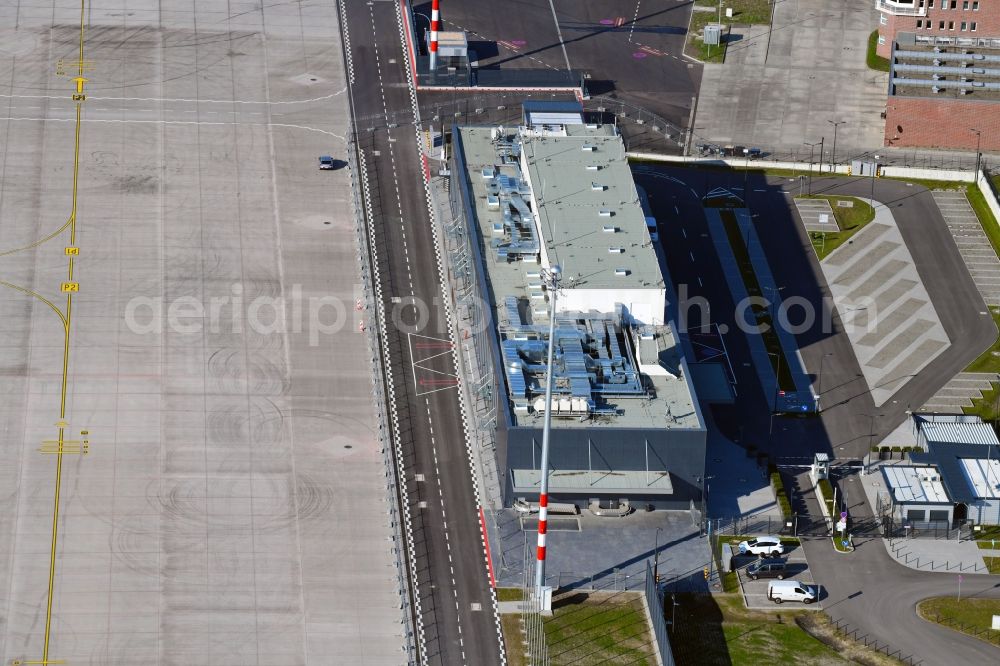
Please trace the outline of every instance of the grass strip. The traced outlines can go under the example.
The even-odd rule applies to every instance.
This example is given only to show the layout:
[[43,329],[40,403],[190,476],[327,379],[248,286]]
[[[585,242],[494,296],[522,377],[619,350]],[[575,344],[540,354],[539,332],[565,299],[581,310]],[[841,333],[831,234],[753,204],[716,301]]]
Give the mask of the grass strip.
[[1000,614],[1000,600],[992,599],[964,598],[960,600],[956,597],[936,597],[923,600],[917,604],[917,614],[925,620],[936,623],[996,645],[1000,642],[1000,638],[991,628],[993,615]]
[[878,71],[889,72],[890,68],[889,60],[877,55],[878,37],[878,30],[874,30],[869,36],[866,57],[866,61],[868,68]]
[[[784,351],[774,327],[769,309],[755,302],[749,307],[755,318],[757,331],[760,335],[769,354],[773,371],[777,374],[779,389],[792,392],[796,389]],[[750,297],[765,298],[753,269],[748,250],[741,233],[735,214],[729,209],[720,209],[719,213],[746,289]],[[774,302],[774,306],[780,305]]]

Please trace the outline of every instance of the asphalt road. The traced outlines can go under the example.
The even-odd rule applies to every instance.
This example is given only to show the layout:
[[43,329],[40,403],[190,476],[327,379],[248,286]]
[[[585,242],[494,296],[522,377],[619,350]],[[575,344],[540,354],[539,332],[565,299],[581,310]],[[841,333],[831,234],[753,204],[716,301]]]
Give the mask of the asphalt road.
[[[687,128],[693,102],[698,93],[702,66],[681,56],[692,4],[666,0],[623,1],[619,0],[552,0],[522,0],[514,4],[486,3],[476,0],[451,0],[442,4],[441,15],[445,30],[465,30],[469,32],[470,48],[476,49],[481,67],[560,69],[572,69],[589,74],[588,87],[593,95],[610,93],[661,116],[676,127]],[[415,12],[430,15],[430,2],[414,3]],[[418,16],[417,27],[424,30],[428,21]]]
[[[891,208],[927,290],[951,340],[951,346],[901,388],[893,398],[876,411],[849,342],[834,311],[831,315],[833,330],[811,329],[797,338],[806,367],[815,372],[823,360],[822,395],[823,413],[815,418],[776,418],[771,436],[767,403],[749,363],[746,338],[734,328],[733,304],[706,227],[698,198],[719,185],[743,194],[744,175],[644,166],[635,167],[638,182],[647,187],[672,275],[678,288],[709,300],[712,321],[732,331],[724,336],[737,379],[739,396],[735,405],[711,407],[714,421],[729,437],[758,445],[789,471],[811,459],[814,452],[823,451],[843,460],[860,459],[871,444],[903,421],[907,408],[920,404],[993,342],[997,333],[979,294],[929,193],[921,187],[890,180],[875,181],[875,198]],[[995,663],[997,648],[921,620],[915,613],[915,603],[923,598],[957,593],[957,576],[914,571],[892,561],[878,540],[863,540],[850,559],[836,553],[825,539],[805,542],[811,570],[830,595],[823,605],[845,627],[926,664]],[[818,308],[829,293],[807,236],[789,211],[789,193],[797,193],[798,182],[752,175],[745,182],[751,210],[784,300],[798,295]],[[812,192],[867,197],[872,192],[870,179],[814,179]],[[963,582],[963,595],[1000,597],[1000,588],[993,577],[968,575]],[[692,307],[690,325],[698,324],[697,310]],[[855,518],[863,518],[866,512],[860,507]],[[864,496],[859,487],[851,495]]]
[[[887,553],[881,539],[855,539],[856,550],[850,556],[837,553],[826,538],[803,540],[803,546],[818,583],[822,584],[828,596],[821,601],[832,620],[856,639],[888,647],[888,651],[911,659],[913,663],[929,666],[948,666],[952,664],[991,664],[1000,661],[1000,649],[985,642],[922,619],[916,613],[916,604],[925,598],[957,595],[959,582],[957,573],[933,573],[911,569],[897,563]],[[1000,598],[1000,584],[995,576],[963,574],[961,585],[962,598]],[[864,496],[861,487],[850,490]]]
[[[712,407],[713,419],[728,437],[757,445],[782,464],[808,463],[815,452],[828,452],[841,459],[857,459],[904,420],[908,409],[918,406],[996,340],[997,331],[931,195],[922,187],[885,179],[875,181],[875,199],[889,205],[952,345],[908,382],[886,403],[876,409],[836,312],[824,299],[831,296],[806,234],[790,213],[790,195],[798,193],[798,181],[751,174],[745,182],[743,174],[643,166],[637,168],[638,183],[650,182],[651,204],[661,224],[661,237],[674,281],[693,295],[705,296],[711,306],[712,320],[731,331],[724,337],[737,375],[739,398],[735,405]],[[772,434],[770,415],[749,360],[745,337],[734,329],[733,302],[719,268],[698,200],[713,188],[722,186],[742,195],[745,184],[754,220],[784,301],[796,296],[810,303],[817,314],[816,324],[797,337],[801,355],[821,391],[822,414],[817,418],[775,417]],[[867,198],[872,191],[870,178],[815,179],[812,186],[813,193],[842,194]],[[691,319],[696,319],[697,309],[691,309]],[[824,318],[833,324],[824,328]]]
[[[410,88],[405,68],[407,62],[394,2],[353,2],[344,4],[350,46],[352,115],[366,118],[378,113],[405,119],[397,127],[361,133],[356,139],[367,170],[359,176],[367,181],[371,249],[376,260],[387,324],[382,338],[390,391],[389,406],[395,437],[401,444],[402,459],[398,461],[405,476],[413,538],[411,566],[419,602],[418,631],[426,640],[421,662],[431,664],[500,664],[502,648],[487,575],[479,523],[479,504],[473,487],[456,383],[440,379],[440,372],[455,372],[451,354],[452,332],[440,301],[442,294],[434,237],[421,173],[422,163],[416,140]],[[417,362],[432,355],[447,362],[436,372],[426,373]],[[415,303],[426,304],[426,324],[418,326]],[[413,350],[431,348],[437,354],[425,354]]]

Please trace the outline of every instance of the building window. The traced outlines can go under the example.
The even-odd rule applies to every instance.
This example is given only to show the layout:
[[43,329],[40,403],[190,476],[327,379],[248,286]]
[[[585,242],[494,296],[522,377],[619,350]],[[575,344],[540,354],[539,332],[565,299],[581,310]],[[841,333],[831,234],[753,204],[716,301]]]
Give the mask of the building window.
[[882,14],[881,16],[880,14],[880,24],[883,25],[887,25],[888,23],[888,19],[886,15]]
[[939,21],[939,30],[944,30],[945,28],[945,22],[943,21]]
[[954,21],[949,21],[948,24],[948,30],[954,30]]
[[926,512],[925,510],[908,509],[906,513],[906,517],[909,522],[923,522],[925,518]]
[[963,4],[962,9],[964,10],[968,10],[969,8],[969,0],[963,0]]
[[977,27],[977,23],[972,21],[970,27],[971,31],[976,31]]
[[960,31],[966,31],[967,27],[967,23],[963,21],[960,25]]
[[929,9],[932,9],[934,6],[934,0],[928,0],[928,4],[927,5]]
[[878,44],[880,45],[884,45],[886,42],[884,37],[880,35],[878,38]]
[[918,29],[923,27],[923,21],[921,20],[917,20],[916,23],[916,28],[918,28]]
[[957,0],[951,0],[951,9],[957,9]]
[[929,510],[929,521],[949,521],[949,512],[946,510]]
[[974,0],[972,3],[972,10],[974,11],[978,11],[979,9],[979,2],[978,0]]

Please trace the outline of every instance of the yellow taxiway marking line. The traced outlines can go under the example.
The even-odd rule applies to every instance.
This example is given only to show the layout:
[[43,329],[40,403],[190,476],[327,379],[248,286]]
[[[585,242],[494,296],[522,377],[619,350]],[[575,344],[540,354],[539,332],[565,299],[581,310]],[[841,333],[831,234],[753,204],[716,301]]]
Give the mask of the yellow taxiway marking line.
[[56,439],[43,442],[42,453],[54,453],[56,459],[55,482],[53,497],[52,524],[44,641],[41,660],[27,663],[54,664],[64,662],[48,659],[52,635],[52,614],[53,608],[59,533],[58,528],[61,494],[61,487],[64,456],[68,454],[86,454],[89,447],[89,440],[75,441],[65,439],[67,396],[73,297],[79,290],[79,283],[74,280],[75,259],[79,254],[79,249],[76,245],[76,224],[78,193],[82,104],[85,99],[83,89],[87,79],[83,76],[86,64],[84,58],[85,14],[86,0],[81,0],[78,69],[78,76],[73,80],[76,84],[76,94],[72,96],[76,106],[76,118],[74,140],[71,211],[67,223],[57,234],[69,227],[71,236],[64,252],[68,259],[67,280],[61,283],[61,291],[66,294],[65,314],[60,313],[63,324],[64,338],[58,429]]

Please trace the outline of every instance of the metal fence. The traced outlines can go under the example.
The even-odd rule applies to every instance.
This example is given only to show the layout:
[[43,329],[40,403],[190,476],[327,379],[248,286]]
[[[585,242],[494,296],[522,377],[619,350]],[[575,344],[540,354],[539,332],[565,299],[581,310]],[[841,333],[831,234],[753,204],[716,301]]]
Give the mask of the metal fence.
[[533,551],[526,540],[522,555],[523,561],[523,572],[522,589],[524,593],[524,599],[521,605],[521,613],[525,646],[527,666],[549,666],[550,660],[544,628],[544,623],[541,600],[537,597],[533,577],[534,570],[529,564],[533,559]]
[[644,588],[646,601],[659,654],[663,666],[675,666],[664,613],[664,598],[655,579],[652,567],[647,559],[645,569],[645,583]]
[[472,205],[465,181],[465,165],[460,150],[456,150],[448,164],[451,176],[432,179],[432,197],[444,230],[445,258],[458,329],[459,356],[465,397],[470,407],[469,433],[482,475],[483,503],[495,509],[502,507],[502,484],[497,467],[495,433],[501,405],[498,392],[504,388],[498,385],[496,369],[497,360],[493,338],[495,328],[490,303],[482,296],[488,292],[482,270],[482,259],[478,236],[473,222],[465,213]]
[[876,652],[880,652],[909,666],[913,666],[922,662],[910,654],[904,654],[902,650],[894,648],[890,645],[871,636],[862,628],[855,627],[840,619],[831,618],[838,634]]
[[996,646],[1000,646],[1000,633],[988,626],[981,626],[971,625],[951,617],[939,613],[935,613],[935,622],[988,642]]

